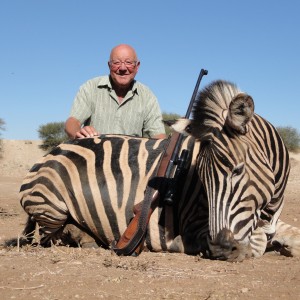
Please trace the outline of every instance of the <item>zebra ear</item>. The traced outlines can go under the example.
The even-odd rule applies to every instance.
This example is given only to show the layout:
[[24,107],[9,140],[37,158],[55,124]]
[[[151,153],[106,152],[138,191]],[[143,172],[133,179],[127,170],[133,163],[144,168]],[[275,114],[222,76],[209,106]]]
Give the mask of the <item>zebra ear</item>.
[[171,128],[175,131],[181,133],[190,133],[190,129],[191,120],[182,118],[177,120],[171,124]]
[[251,120],[254,114],[254,102],[251,96],[248,95],[243,93],[241,93],[234,97],[229,106],[229,109],[225,124],[227,126],[235,130],[241,134],[245,134],[248,130],[247,125]]

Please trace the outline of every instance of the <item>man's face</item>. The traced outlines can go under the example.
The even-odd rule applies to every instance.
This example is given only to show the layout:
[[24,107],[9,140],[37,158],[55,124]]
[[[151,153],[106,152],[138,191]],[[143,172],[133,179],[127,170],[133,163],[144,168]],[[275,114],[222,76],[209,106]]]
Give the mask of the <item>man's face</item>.
[[110,60],[108,64],[110,69],[110,74],[113,81],[116,86],[120,88],[128,88],[135,77],[138,71],[139,65],[140,64],[133,49],[125,46],[115,47],[111,53]]

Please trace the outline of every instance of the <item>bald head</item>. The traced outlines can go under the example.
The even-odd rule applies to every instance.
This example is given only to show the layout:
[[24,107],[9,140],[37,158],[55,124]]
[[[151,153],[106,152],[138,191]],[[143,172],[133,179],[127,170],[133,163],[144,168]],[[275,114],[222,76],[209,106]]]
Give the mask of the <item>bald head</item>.
[[130,59],[134,61],[136,61],[138,60],[136,52],[134,48],[129,45],[125,44],[120,44],[112,49],[110,55],[110,61],[116,59],[116,57],[125,56]]

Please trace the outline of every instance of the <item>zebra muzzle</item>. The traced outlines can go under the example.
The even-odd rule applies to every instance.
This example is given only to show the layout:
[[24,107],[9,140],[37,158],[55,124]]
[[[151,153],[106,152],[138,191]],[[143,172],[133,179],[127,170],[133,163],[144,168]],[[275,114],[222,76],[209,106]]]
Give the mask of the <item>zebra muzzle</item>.
[[217,235],[215,239],[208,241],[209,246],[210,258],[219,260],[236,261],[242,261],[247,257],[251,257],[251,248],[249,243],[241,243],[235,239],[233,233],[229,229],[223,228]]

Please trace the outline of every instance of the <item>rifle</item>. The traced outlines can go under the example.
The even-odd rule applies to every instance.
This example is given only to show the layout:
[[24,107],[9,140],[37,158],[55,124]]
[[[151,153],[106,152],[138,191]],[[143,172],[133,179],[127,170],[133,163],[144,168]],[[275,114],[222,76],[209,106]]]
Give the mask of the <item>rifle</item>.
[[[172,153],[165,175],[166,178],[170,178],[171,173],[174,167],[177,166],[173,179],[168,190],[165,195],[164,199],[164,203],[169,206],[173,205],[177,186],[178,188],[178,183],[183,173],[186,169],[188,165],[188,157],[189,153],[188,150],[182,150],[180,157],[178,156],[184,135],[177,132],[173,132],[172,136],[174,135],[177,140],[176,145]],[[208,70],[201,69],[200,73],[191,98],[185,117],[187,119],[189,119],[199,88],[201,80],[203,76],[208,74]]]
[[[151,216],[156,207],[158,207],[160,196],[161,198],[160,192],[156,189],[154,189],[148,185],[145,192],[145,196],[143,201],[134,206],[134,211],[135,215],[129,224],[127,228],[121,237],[118,242],[112,242],[112,250],[118,255],[132,255],[137,256],[142,250],[148,224]],[[175,166],[177,166],[172,183],[169,187],[168,191],[165,193],[164,202],[165,204],[172,205],[174,201],[174,197],[176,190],[177,183],[181,176],[182,172],[186,169],[187,159],[189,155],[188,150],[183,150],[179,158],[178,156],[184,136],[180,133],[174,132],[169,140],[168,146],[165,150],[159,165],[156,177],[170,178],[172,172]],[[197,82],[186,113],[185,118],[189,118],[192,109],[195,101],[201,80],[203,76],[208,74],[208,70],[201,69]]]

